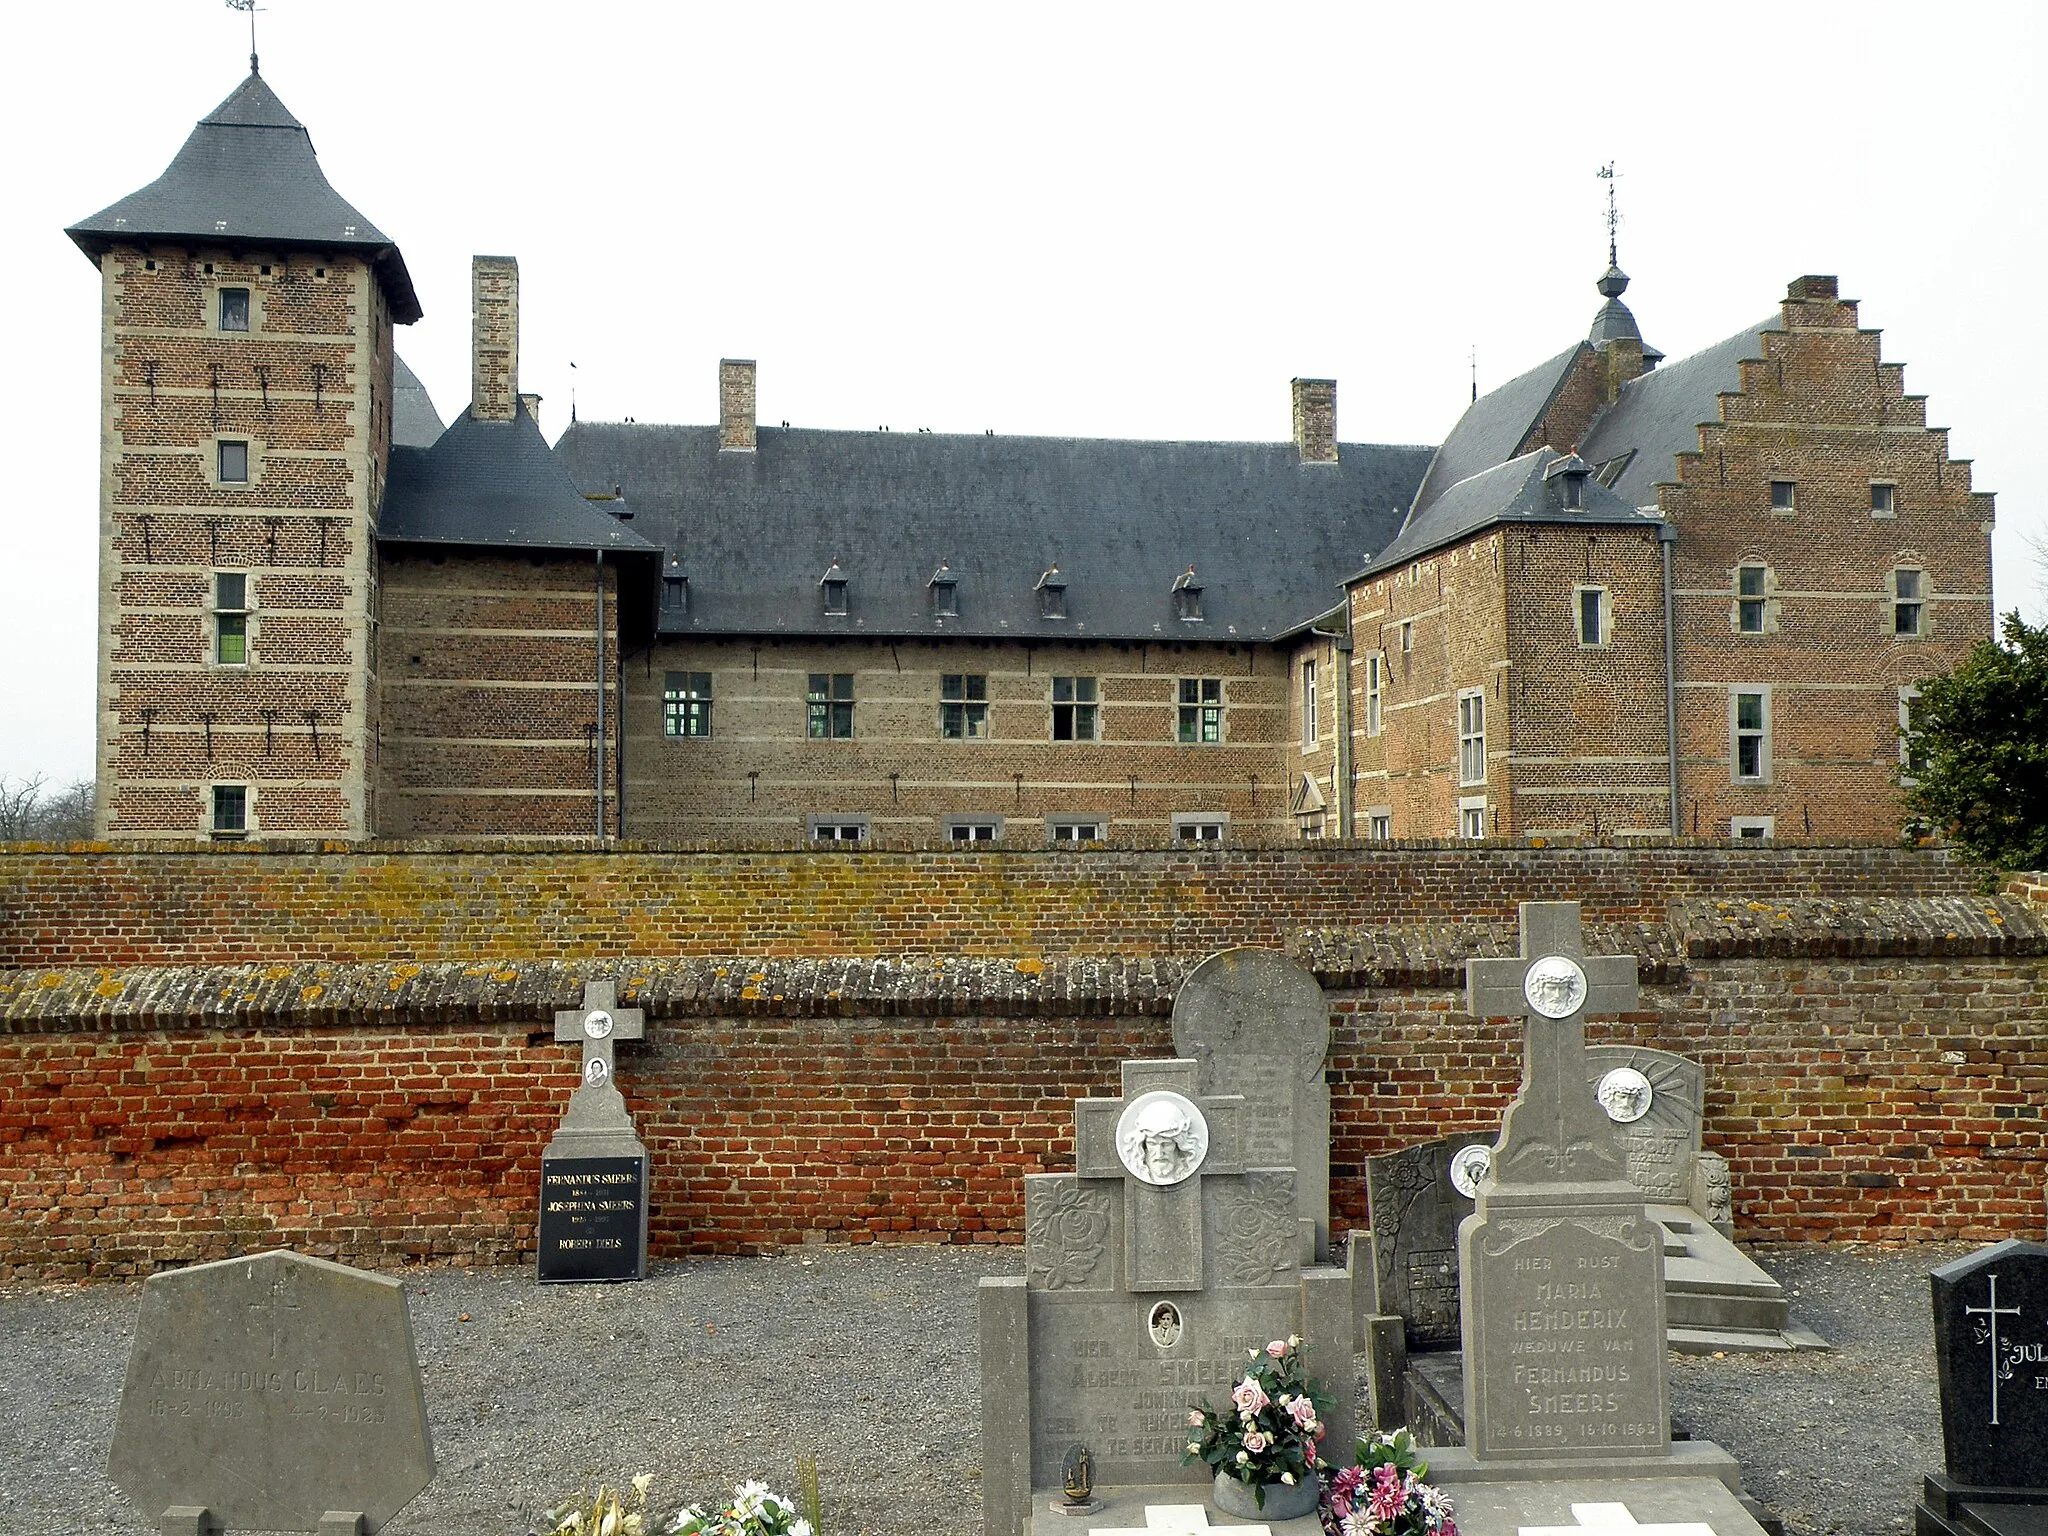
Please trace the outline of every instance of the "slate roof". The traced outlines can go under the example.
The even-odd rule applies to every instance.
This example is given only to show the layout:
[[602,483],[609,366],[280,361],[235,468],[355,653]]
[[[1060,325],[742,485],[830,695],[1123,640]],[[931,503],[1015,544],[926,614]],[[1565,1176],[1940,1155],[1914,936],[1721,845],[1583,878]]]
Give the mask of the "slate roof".
[[[755,452],[719,452],[716,427],[575,423],[555,447],[579,487],[594,492],[621,486],[637,513],[635,530],[667,548],[670,572],[688,577],[688,614],[664,609],[664,632],[1163,640],[1267,640],[1333,608],[1344,576],[1392,537],[1430,458],[1428,447],[1342,444],[1339,464],[1303,464],[1290,443],[1156,442],[760,428]],[[1203,588],[1201,621],[1176,619],[1171,588],[1192,563]],[[1067,619],[1041,618],[1036,584],[1057,563],[1066,584]],[[848,615],[825,616],[818,581],[836,560],[847,574]],[[934,616],[928,582],[943,561],[957,583],[958,617]]]
[[1412,517],[1454,485],[1517,454],[1531,429],[1539,422],[1587,345],[1579,342],[1552,359],[1484,395],[1468,407],[1436,453],[1414,501]]
[[444,431],[444,424],[423,384],[401,357],[394,356],[392,431],[392,445],[419,448],[431,447]]
[[1412,516],[1392,544],[1357,575],[1366,578],[1398,567],[1427,553],[1458,543],[1487,527],[1504,522],[1578,525],[1653,524],[1658,521],[1590,478],[1583,484],[1582,507],[1570,510],[1563,505],[1560,477],[1546,477],[1545,470],[1564,455],[1544,446],[1472,476],[1445,489],[1427,508]]
[[149,185],[65,231],[95,262],[113,243],[159,239],[351,252],[369,261],[378,273],[398,324],[420,319],[421,311],[408,271],[395,243],[335,192],[320,170],[310,136],[253,68],[251,74],[208,116],[200,120],[165,172]]
[[1612,480],[1612,489],[1631,506],[1648,507],[1657,504],[1657,484],[1676,480],[1676,454],[1699,451],[1698,424],[1720,421],[1719,394],[1740,391],[1740,361],[1762,356],[1761,333],[1779,328],[1775,319],[1747,329],[1685,359],[1666,364],[1625,384],[1616,403],[1598,417],[1578,447],[1582,457],[1596,467],[1626,455],[1633,455]]
[[476,420],[465,407],[430,449],[394,446],[378,532],[381,541],[533,549],[603,550],[652,556],[656,548],[613,515],[618,502],[594,503],[584,498],[547,445],[532,417],[520,410],[510,422]]

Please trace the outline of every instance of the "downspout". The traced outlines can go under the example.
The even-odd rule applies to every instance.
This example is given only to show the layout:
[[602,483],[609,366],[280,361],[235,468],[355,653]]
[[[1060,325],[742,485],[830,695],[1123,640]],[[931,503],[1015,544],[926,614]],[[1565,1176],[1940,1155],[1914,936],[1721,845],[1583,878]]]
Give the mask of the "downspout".
[[595,573],[596,633],[596,686],[597,690],[595,748],[596,836],[601,842],[606,835],[605,800],[606,768],[606,729],[605,692],[607,677],[605,634],[604,567],[603,552],[600,548],[596,553]]
[[1677,539],[1677,529],[1668,518],[1659,524],[1658,535],[1661,564],[1664,629],[1665,705],[1666,714],[1670,836],[1675,840],[1682,836],[1683,820],[1682,816],[1676,690],[1676,659],[1672,551]]

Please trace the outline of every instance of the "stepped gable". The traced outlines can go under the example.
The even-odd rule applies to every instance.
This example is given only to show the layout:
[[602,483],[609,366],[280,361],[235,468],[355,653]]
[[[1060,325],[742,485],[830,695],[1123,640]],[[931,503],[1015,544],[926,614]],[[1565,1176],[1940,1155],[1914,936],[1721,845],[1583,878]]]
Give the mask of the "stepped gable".
[[1545,446],[1449,486],[1425,508],[1412,515],[1397,539],[1358,575],[1363,579],[1395,568],[1426,553],[1458,543],[1485,528],[1500,522],[1589,525],[1642,524],[1650,520],[1619,496],[1589,479],[1582,486],[1582,506],[1566,506],[1558,483],[1563,474],[1551,469],[1567,457]]
[[1595,468],[1596,476],[1631,506],[1647,508],[1657,505],[1657,485],[1677,481],[1676,455],[1699,451],[1698,426],[1720,421],[1720,395],[1741,392],[1741,361],[1763,356],[1762,332],[1782,328],[1775,319],[1746,329],[1690,357],[1664,365],[1623,385],[1619,399],[1596,420],[1581,442],[1579,453]]
[[155,240],[343,252],[361,256],[376,270],[397,324],[419,320],[422,311],[398,246],[334,190],[320,169],[310,135],[253,68],[250,74],[212,113],[200,120],[164,173],[147,186],[65,230],[94,263],[116,243],[142,245]]
[[580,494],[527,411],[518,411],[510,421],[480,421],[466,408],[429,449],[394,446],[379,533],[381,542],[534,549],[602,550],[647,555],[655,548],[605,508],[621,506],[617,501],[595,504]]
[[[1268,641],[1337,606],[1341,579],[1391,538],[1431,455],[1427,447],[1342,444],[1337,463],[1304,463],[1294,443],[1171,442],[759,428],[754,451],[721,453],[718,427],[578,423],[556,448],[585,492],[625,491],[644,534],[668,548],[668,573],[688,578],[688,611],[664,610],[664,632],[1130,640]],[[816,583],[836,561],[848,584],[848,614],[822,614]],[[1036,585],[1054,564],[1066,582],[1066,619],[1041,617]],[[1202,587],[1201,620],[1178,618],[1171,588],[1192,564]],[[958,616],[935,615],[928,582],[943,563],[957,584]]]

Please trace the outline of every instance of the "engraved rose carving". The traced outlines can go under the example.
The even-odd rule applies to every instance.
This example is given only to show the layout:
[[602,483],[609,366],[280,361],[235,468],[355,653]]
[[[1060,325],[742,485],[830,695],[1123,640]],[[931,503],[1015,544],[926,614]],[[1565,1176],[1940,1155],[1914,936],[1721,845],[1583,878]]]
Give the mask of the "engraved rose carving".
[[1085,1191],[1077,1181],[1058,1183],[1034,1201],[1027,1215],[1028,1269],[1049,1290],[1082,1285],[1094,1271],[1104,1251],[1110,1226],[1109,1199],[1105,1193]]
[[1292,1179],[1275,1174],[1250,1174],[1245,1181],[1245,1194],[1220,1201],[1222,1219],[1218,1240],[1219,1259],[1225,1279],[1235,1285],[1268,1284],[1296,1267],[1296,1255],[1299,1239]]

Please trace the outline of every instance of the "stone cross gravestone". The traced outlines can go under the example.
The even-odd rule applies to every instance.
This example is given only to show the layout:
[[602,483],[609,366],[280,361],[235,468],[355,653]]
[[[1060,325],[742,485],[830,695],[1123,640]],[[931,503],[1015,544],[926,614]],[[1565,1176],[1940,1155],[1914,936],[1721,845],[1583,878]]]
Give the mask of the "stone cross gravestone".
[[200,1536],[219,1531],[318,1531],[328,1536],[376,1532],[433,1479],[435,1465],[403,1282],[284,1250],[155,1274],[146,1282],[109,1456],[108,1476],[164,1536]]
[[1176,1054],[1199,1062],[1203,1092],[1241,1095],[1246,1103],[1244,1158],[1255,1167],[1293,1166],[1301,1219],[1314,1225],[1316,1256],[1320,1262],[1329,1256],[1328,1210],[1330,1093],[1323,1073],[1330,1032],[1328,1004],[1312,972],[1277,951],[1239,947],[1209,956],[1185,979],[1174,1001],[1172,1024]]
[[1939,1268],[1930,1275],[1938,1385],[1943,1429],[1945,1474],[1928,1476],[1915,1524],[1922,1536],[2001,1535],[2048,1530],[2048,1246],[2010,1239]]
[[1607,1116],[1586,1086],[1584,1019],[1587,1012],[1626,1013],[1638,1003],[1633,957],[1585,955],[1577,903],[1523,902],[1520,959],[1467,961],[1467,1007],[1475,1017],[1525,1019],[1524,1076],[1460,1234],[1466,1447],[1477,1460],[1659,1457],[1669,1455],[1661,1243]]
[[543,1152],[537,1256],[538,1279],[544,1283],[645,1279],[648,1223],[647,1156],[615,1080],[614,1042],[644,1037],[644,1011],[616,1007],[614,982],[607,979],[584,983],[583,1008],[555,1013],[555,1038],[582,1045],[581,1079],[556,1133]]
[[1293,1168],[1249,1166],[1243,1154],[1249,1108],[1241,1095],[1202,1094],[1195,1060],[1124,1062],[1121,1097],[1075,1102],[1075,1173],[1026,1176],[1025,1275],[984,1279],[980,1289],[983,1497],[988,1536],[1022,1536],[1038,1503],[1047,1517],[1062,1500],[1062,1467],[1078,1445],[1087,1448],[1098,1490],[1113,1502],[1145,1489],[1165,1490],[1152,1504],[1178,1504],[1210,1475],[1206,1465],[1183,1466],[1190,1407],[1225,1401],[1250,1352],[1274,1338],[1303,1337],[1310,1367],[1333,1397],[1327,1444],[1348,1447],[1354,1437],[1351,1274],[1312,1264],[1312,1244],[1299,1219]]

